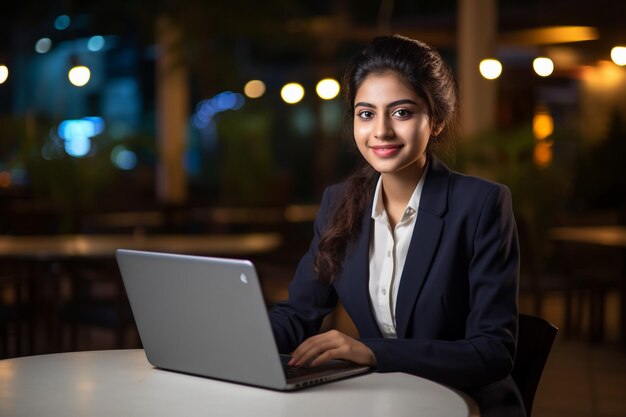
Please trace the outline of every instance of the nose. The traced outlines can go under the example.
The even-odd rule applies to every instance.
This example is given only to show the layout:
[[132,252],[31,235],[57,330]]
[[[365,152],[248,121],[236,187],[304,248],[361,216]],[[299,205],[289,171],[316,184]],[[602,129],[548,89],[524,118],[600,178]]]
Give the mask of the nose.
[[379,117],[376,122],[374,133],[374,137],[377,139],[382,140],[388,139],[394,135],[390,119],[387,117]]

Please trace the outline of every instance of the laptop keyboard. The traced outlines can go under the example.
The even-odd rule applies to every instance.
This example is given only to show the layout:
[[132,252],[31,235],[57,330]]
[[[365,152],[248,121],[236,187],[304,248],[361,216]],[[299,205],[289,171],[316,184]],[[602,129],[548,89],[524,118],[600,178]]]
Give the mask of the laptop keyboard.
[[281,360],[286,377],[289,378],[300,377],[314,374],[330,370],[342,369],[349,368],[354,365],[348,363],[328,363],[313,367],[301,367],[291,366],[287,364],[289,357],[283,356],[281,354]]

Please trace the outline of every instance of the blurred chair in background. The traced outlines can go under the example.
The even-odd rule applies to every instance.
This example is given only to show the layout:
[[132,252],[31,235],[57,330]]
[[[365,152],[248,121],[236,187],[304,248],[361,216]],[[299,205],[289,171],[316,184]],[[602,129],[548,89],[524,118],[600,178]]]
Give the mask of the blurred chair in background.
[[562,315],[565,329],[571,328],[574,319],[573,312],[576,306],[573,305],[574,282],[558,267],[550,268],[548,258],[543,252],[544,243],[537,239],[531,226],[519,215],[517,221],[521,260],[520,275],[520,293],[530,295],[532,306],[530,312],[536,316],[543,316],[546,297],[555,295],[561,298],[563,309]]
[[[605,245],[589,242],[585,242],[573,237],[573,239],[554,239],[554,248],[555,260],[562,275],[569,277],[571,284],[570,303],[574,308],[571,321],[566,322],[565,335],[584,335],[593,343],[603,343],[606,335],[608,297],[610,293],[619,291],[619,277],[625,266],[624,249],[617,246]],[[566,215],[562,216],[560,225],[576,231],[578,227],[582,230],[591,227],[607,227],[618,226],[620,221],[619,213],[614,210],[600,210]]]
[[[86,259],[74,260],[69,267],[69,293],[61,308],[61,319],[64,324],[61,329],[63,341],[63,327],[69,327],[69,346],[70,350],[113,348],[119,349],[133,347],[139,347],[139,340],[131,309],[128,301],[115,259]],[[112,342],[107,342],[103,344],[102,340],[93,340],[90,333],[95,329],[104,330],[112,334]]]
[[24,294],[25,285],[20,274],[21,270],[15,263],[3,258],[0,262],[0,358],[7,358],[25,355],[24,344],[24,330],[27,330],[30,335],[31,332],[30,325],[33,325],[29,319],[31,311],[29,303],[27,301],[27,294]]

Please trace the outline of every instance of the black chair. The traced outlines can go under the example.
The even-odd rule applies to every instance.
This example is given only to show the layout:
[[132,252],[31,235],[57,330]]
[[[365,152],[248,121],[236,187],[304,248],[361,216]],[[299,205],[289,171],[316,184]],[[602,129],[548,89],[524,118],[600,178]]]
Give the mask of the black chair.
[[555,326],[543,319],[535,316],[520,314],[519,321],[517,351],[512,376],[518,387],[521,393],[528,416],[530,417],[534,398],[543,370],[558,330]]
[[[97,328],[112,331],[114,335],[113,348],[119,349],[133,347],[137,347],[138,336],[130,307],[118,269],[114,259],[86,259],[84,260],[75,260],[67,266],[71,283],[71,290],[72,294],[69,300],[61,305],[61,321],[70,325],[70,350],[85,350],[108,348],[90,340],[84,344],[80,334],[89,335],[89,328]],[[63,329],[61,329],[61,340],[64,340]]]

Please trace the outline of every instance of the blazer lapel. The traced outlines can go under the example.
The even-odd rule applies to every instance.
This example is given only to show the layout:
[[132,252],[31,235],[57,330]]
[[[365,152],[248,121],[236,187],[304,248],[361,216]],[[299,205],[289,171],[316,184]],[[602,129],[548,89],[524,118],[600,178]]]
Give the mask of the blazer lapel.
[[444,226],[444,215],[447,209],[447,203],[448,185],[450,172],[445,165],[433,156],[430,160],[420,202],[419,210],[402,274],[396,306],[396,331],[398,338],[406,337],[408,327],[414,306],[421,292],[440,240]]

